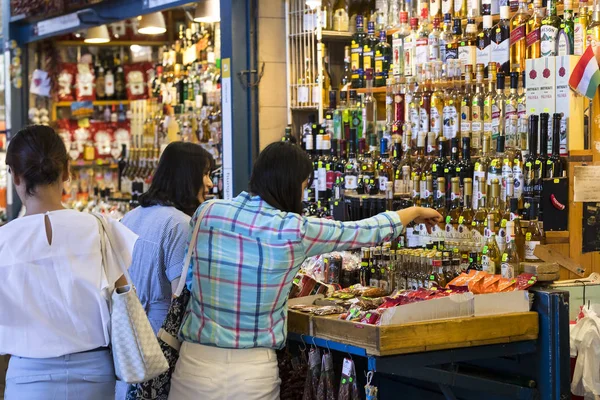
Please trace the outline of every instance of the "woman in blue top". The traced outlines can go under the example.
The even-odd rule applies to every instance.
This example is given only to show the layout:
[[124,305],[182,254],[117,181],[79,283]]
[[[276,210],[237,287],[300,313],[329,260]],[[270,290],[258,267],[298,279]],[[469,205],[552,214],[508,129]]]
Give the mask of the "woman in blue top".
[[358,222],[343,222],[302,216],[302,192],[309,184],[313,174],[312,163],[304,151],[291,143],[279,142],[270,145],[260,154],[254,166],[250,183],[250,193],[244,192],[232,200],[207,202],[199,208],[193,220],[202,215],[192,260],[191,276],[187,279],[192,294],[180,333],[183,343],[172,381],[169,400],[216,399],[278,399],[280,384],[275,350],[286,345],[287,301],[293,279],[306,257],[336,251],[370,246],[399,237],[406,225],[413,221],[426,224],[429,229],[442,220],[440,214],[432,209],[414,207],[395,212],[387,212]]
[[[196,209],[205,199],[213,185],[209,175],[213,165],[212,156],[200,145],[181,142],[175,142],[168,145],[162,154],[151,185],[147,192],[139,197],[140,206],[127,214],[122,223],[139,236],[133,252],[133,260],[129,271],[141,302],[147,312],[150,323],[155,332],[159,330],[167,314],[173,293],[181,276],[187,241],[190,231],[190,219]],[[117,386],[117,400],[125,399],[126,384],[120,383]]]

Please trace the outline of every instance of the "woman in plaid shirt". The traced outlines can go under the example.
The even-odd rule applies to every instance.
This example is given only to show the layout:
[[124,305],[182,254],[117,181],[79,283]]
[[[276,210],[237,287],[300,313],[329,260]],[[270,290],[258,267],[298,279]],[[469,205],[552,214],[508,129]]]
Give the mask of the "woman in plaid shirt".
[[300,147],[286,142],[278,142],[270,145],[260,154],[254,166],[250,182],[250,193],[243,192],[234,199],[208,202],[199,207],[192,221],[194,225],[202,212],[198,236],[187,280],[192,295],[180,333],[183,343],[174,375],[169,399],[278,399],[280,382],[275,350],[285,346],[286,334],[287,302],[293,279],[305,258],[325,253],[372,246],[399,237],[405,226],[413,221],[426,224],[429,229],[441,221],[441,216],[433,209],[414,207],[395,212],[386,212],[355,223],[302,217],[302,192],[311,182],[313,174],[312,162]]

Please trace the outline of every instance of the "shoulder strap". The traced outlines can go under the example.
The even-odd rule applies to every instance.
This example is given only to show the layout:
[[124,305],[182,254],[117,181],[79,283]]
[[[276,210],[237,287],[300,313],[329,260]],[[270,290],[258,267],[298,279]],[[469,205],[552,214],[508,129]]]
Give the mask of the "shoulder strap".
[[206,204],[203,208],[196,221],[193,230],[192,236],[186,252],[186,256],[185,256],[182,269],[182,273],[179,281],[177,289],[173,295],[177,298],[182,293],[186,283],[187,277],[187,272],[189,268],[191,268],[190,264],[192,255],[197,245],[197,240],[200,226],[203,218],[211,204]]
[[[111,249],[115,249],[114,240],[108,228],[108,224],[106,220],[99,214],[95,213],[91,213],[98,221],[100,226],[101,240],[101,245],[104,245],[103,258],[104,269],[106,266],[108,252],[105,237],[108,241],[108,244]],[[133,286],[133,282],[129,274],[128,270],[128,266],[124,265],[124,262],[120,254],[116,251],[112,251],[122,272],[125,277],[127,281],[128,285]]]

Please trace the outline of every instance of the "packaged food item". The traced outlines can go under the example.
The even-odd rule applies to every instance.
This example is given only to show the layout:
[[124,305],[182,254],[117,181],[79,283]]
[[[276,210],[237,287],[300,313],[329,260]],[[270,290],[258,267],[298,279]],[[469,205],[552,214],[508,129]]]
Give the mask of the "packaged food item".
[[132,64],[128,64],[124,65],[124,69],[127,95],[128,100],[140,100],[148,98],[147,81],[147,72],[146,67],[147,63],[136,63]]
[[318,386],[317,393],[317,400],[335,400],[334,384],[333,379],[334,381],[333,361],[331,353],[325,352],[322,358],[321,373]]
[[362,297],[367,297],[372,298],[385,296],[386,295],[386,291],[381,288],[375,287],[372,287],[364,289],[360,295]]
[[339,306],[323,306],[315,309],[311,311],[314,315],[323,316],[325,315],[340,314],[346,311],[344,308]]
[[304,389],[303,400],[317,400],[317,393],[320,375],[321,373],[321,361],[322,363],[320,352],[318,348],[312,347],[309,352],[308,367],[308,371],[306,377],[305,385]]
[[494,293],[498,292],[498,287],[501,276],[502,275],[494,275],[488,274],[484,279],[482,286],[483,289],[483,293]]
[[515,289],[517,280],[515,279],[500,278],[498,285],[498,292],[507,292],[514,291]]
[[112,157],[111,152],[112,145],[113,139],[113,130],[108,124],[99,122],[94,122],[91,127],[92,134],[97,157],[102,158],[108,158]]
[[525,290],[532,286],[538,281],[538,277],[536,275],[529,273],[523,273],[518,276],[515,288],[515,290]]
[[70,63],[62,63],[59,68],[60,68],[57,79],[58,84],[57,97],[58,101],[75,101],[75,94],[73,90],[74,80],[77,73],[77,69],[76,64]]
[[94,89],[95,82],[94,71],[93,67],[89,64],[85,63],[78,63],[77,66],[77,72],[75,80],[75,97],[77,101],[94,101],[96,92]]

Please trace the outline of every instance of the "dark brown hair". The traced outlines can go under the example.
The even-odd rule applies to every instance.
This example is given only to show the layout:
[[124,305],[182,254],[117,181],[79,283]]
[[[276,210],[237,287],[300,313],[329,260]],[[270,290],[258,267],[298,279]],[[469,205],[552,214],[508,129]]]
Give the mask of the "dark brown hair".
[[302,202],[302,183],[308,179],[310,185],[313,178],[313,165],[306,152],[296,145],[288,142],[275,142],[266,147],[259,155],[254,165],[249,186],[250,191],[253,195],[257,195],[271,206],[283,211],[301,214],[303,209]]
[[38,186],[54,184],[58,182],[68,168],[69,157],[61,137],[49,126],[33,125],[20,130],[10,141],[6,156],[6,163],[10,168],[12,174],[17,176],[24,180],[26,187],[26,192],[29,196],[33,196]]
[[210,153],[200,145],[186,142],[173,142],[166,147],[161,157],[150,187],[147,192],[140,196],[139,202],[142,207],[149,207],[157,205],[174,207],[188,215],[192,216],[200,204],[197,194],[204,189],[203,179],[214,167],[214,160]]

